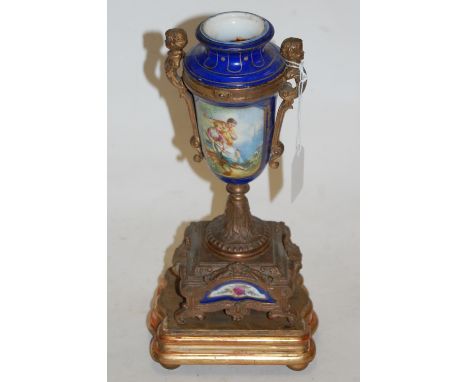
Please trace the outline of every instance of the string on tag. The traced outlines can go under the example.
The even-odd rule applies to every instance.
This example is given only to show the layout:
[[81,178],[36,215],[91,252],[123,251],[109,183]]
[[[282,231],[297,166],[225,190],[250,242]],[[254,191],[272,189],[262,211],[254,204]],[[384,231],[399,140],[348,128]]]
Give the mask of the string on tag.
[[286,60],[287,66],[299,69],[299,83],[297,84],[298,92],[298,97],[297,101],[298,105],[297,110],[297,122],[296,143],[296,152],[300,151],[302,146],[301,137],[301,103],[303,91],[308,78],[307,73],[304,66],[304,59],[299,63],[290,60]]

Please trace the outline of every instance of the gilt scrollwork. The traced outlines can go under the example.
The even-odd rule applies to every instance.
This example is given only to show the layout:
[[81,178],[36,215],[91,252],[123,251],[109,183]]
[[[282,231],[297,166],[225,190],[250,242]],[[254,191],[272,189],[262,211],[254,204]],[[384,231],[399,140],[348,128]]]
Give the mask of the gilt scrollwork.
[[258,281],[269,284],[272,281],[272,277],[244,264],[237,262],[228,264],[228,265],[208,275],[204,276],[204,281],[207,282],[218,280],[238,278],[249,279],[253,281]]
[[[293,108],[294,101],[299,95],[299,89],[304,90],[306,86],[306,81],[301,84],[300,64],[304,57],[303,44],[301,39],[291,37],[284,40],[281,45],[280,52],[287,65],[283,77],[283,82],[280,86],[278,93],[282,100],[277,113],[275,124],[269,163],[270,167],[275,169],[279,167],[279,159],[284,151],[284,146],[280,139],[281,129],[286,111]],[[295,87],[290,83],[290,79],[295,82]]]
[[190,145],[197,151],[193,158],[195,162],[200,162],[203,158],[200,139],[198,131],[195,111],[193,97],[186,87],[184,82],[178,72],[181,62],[185,55],[184,49],[188,41],[186,31],[180,28],[173,28],[165,32],[166,38],[165,43],[167,48],[169,49],[167,57],[165,61],[165,72],[167,77],[173,86],[176,87],[181,98],[183,98],[187,106],[192,126],[193,134],[190,140]]

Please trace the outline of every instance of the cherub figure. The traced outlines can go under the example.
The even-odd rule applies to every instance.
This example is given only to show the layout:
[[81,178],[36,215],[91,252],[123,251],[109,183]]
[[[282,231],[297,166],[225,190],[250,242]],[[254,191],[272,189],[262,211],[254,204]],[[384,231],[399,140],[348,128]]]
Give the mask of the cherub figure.
[[[244,169],[240,164],[242,161],[242,157],[240,151],[234,145],[234,141],[236,141],[238,137],[235,128],[238,122],[233,118],[228,118],[227,121],[223,121],[210,118],[212,125],[207,130],[207,136],[211,141],[217,153],[222,160],[222,166],[224,163],[233,168]],[[229,168],[226,172],[230,172]]]

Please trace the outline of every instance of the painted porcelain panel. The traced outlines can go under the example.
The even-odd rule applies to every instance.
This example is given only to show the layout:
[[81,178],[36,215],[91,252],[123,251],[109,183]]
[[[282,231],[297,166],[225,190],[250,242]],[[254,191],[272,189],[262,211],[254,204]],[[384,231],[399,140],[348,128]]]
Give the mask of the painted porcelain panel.
[[206,293],[206,294],[200,302],[203,303],[208,303],[223,300],[240,300],[249,299],[267,302],[274,302],[274,301],[267,291],[256,285],[242,280],[234,280],[219,285],[212,290]]
[[269,129],[270,120],[269,116],[271,103],[265,102],[251,106],[240,107],[215,105],[207,102],[200,98],[195,97],[197,120],[203,151],[206,159],[213,172],[224,180],[252,179],[263,167],[265,158],[267,157],[265,141],[269,139],[267,132],[273,129]]

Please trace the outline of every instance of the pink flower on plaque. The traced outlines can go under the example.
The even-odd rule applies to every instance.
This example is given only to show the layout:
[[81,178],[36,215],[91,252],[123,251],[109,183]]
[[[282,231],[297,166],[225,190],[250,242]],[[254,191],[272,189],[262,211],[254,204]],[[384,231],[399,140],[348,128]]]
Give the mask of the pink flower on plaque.
[[235,295],[240,296],[244,295],[245,293],[245,289],[242,287],[237,286],[233,288],[233,291]]

